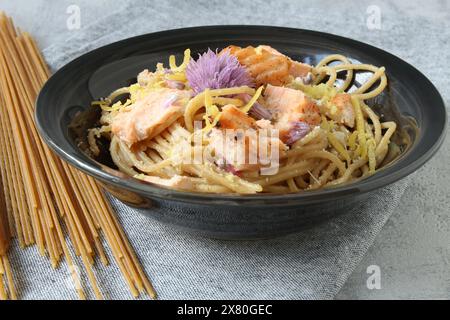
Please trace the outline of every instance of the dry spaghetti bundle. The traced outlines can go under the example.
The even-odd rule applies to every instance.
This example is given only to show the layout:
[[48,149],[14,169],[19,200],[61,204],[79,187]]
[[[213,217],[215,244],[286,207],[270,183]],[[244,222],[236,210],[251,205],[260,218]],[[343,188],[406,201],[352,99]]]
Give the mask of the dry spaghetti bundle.
[[41,140],[33,120],[34,102],[41,87],[49,76],[49,71],[34,41],[29,34],[16,30],[10,17],[0,14],[0,145],[1,190],[0,195],[0,299],[17,298],[13,277],[13,269],[8,259],[8,249],[11,237],[16,237],[20,247],[36,245],[41,255],[48,257],[53,268],[58,268],[61,260],[65,259],[80,299],[86,299],[86,290],[77,271],[77,260],[72,256],[70,247],[80,259],[88,278],[91,287],[97,300],[103,297],[95,275],[95,265],[100,262],[104,265],[110,264],[101,243],[104,236],[112,252],[114,259],[134,297],[144,292],[154,298],[156,294],[105,196],[94,180],[59,160]]

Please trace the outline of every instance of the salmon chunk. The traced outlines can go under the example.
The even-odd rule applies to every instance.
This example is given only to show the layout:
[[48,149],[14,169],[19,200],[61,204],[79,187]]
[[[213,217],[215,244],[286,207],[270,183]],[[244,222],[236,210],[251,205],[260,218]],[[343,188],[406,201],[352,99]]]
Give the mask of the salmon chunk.
[[[267,160],[273,155],[271,150],[279,149],[276,151],[278,155],[285,151],[286,147],[277,137],[272,137],[268,136],[265,140],[259,139],[259,131],[254,129],[242,130],[224,130],[214,128],[210,133],[208,137],[209,147],[212,150],[215,157],[215,162],[221,169],[239,176],[241,172],[258,170],[267,165]],[[265,148],[266,152],[261,155],[261,148]],[[274,160],[278,161],[278,157]]]
[[112,132],[130,146],[140,141],[153,138],[173,123],[177,119],[183,115],[185,107],[190,97],[190,92],[181,90],[165,88],[153,91],[142,99],[137,101],[133,104],[123,109],[113,118],[112,127]]
[[286,81],[289,75],[289,63],[287,58],[282,56],[276,55],[264,50],[257,51],[254,47],[250,46],[243,48],[231,46],[224,50],[230,49],[230,54],[235,55],[239,62],[244,66],[245,66],[255,81],[257,86],[263,85],[269,83],[275,85],[283,85]]
[[[242,171],[253,170],[258,170],[261,166],[259,155],[258,125],[257,121],[233,105],[227,105],[222,108],[220,120],[220,129],[214,128],[209,135],[209,144],[218,159],[217,163],[227,171],[237,174]],[[272,144],[277,148],[284,150],[284,145],[276,138],[269,138],[266,147],[269,151]]]
[[[249,170],[256,170],[260,167],[256,160],[257,158],[257,148],[250,148],[250,143],[257,143],[250,137],[245,135],[244,130],[234,131],[229,131],[217,129],[213,129],[209,135],[209,146],[214,152],[216,163],[219,167],[228,172],[239,175],[239,172]],[[255,161],[249,161],[251,155]]]
[[280,131],[280,138],[284,143],[289,139],[291,130],[295,127],[296,123],[300,121],[313,126],[320,124],[321,120],[320,112],[316,104],[301,91],[289,88],[268,85],[264,93],[264,95],[266,106],[272,113],[274,117],[273,126]]
[[263,49],[275,55],[286,57],[289,61],[289,75],[294,76],[292,77],[296,78],[298,77],[303,78],[307,77],[310,72],[311,72],[312,68],[311,66],[305,63],[298,62],[291,59],[277,50],[267,45],[259,45],[256,50],[259,48]]
[[243,48],[236,46],[230,46],[224,49],[223,52],[228,51],[230,54],[235,56],[241,64],[245,66],[254,79],[257,86],[268,84],[279,86],[281,86],[287,83],[294,78],[299,77],[306,77],[312,69],[312,67],[306,64],[294,61],[285,55],[274,49],[269,46],[262,45],[255,48],[255,47],[250,46]]
[[338,94],[331,100],[331,104],[328,108],[326,115],[333,120],[346,125],[351,128],[353,128],[355,123],[355,118],[354,109],[352,104],[350,95],[346,93],[341,93],[343,94]]
[[220,127],[224,129],[244,129],[256,128],[256,121],[245,113],[233,105],[227,105],[222,108],[222,113],[220,119]]
[[[235,134],[229,134],[224,138],[220,137],[224,134],[224,129],[242,130],[257,129],[256,120],[251,117],[233,105],[227,105],[222,108],[222,113],[220,119],[220,125],[221,131],[217,130],[213,131],[211,137],[211,144],[213,145],[215,153],[225,161],[230,166],[226,166],[227,169],[233,171],[257,170],[260,166],[255,163],[250,164],[248,160],[251,156],[256,159],[257,155],[257,149],[253,149],[249,148],[250,144],[254,144],[257,143],[247,136],[242,137],[241,135],[243,131],[240,132],[236,131]],[[245,148],[240,148],[234,144],[242,138],[245,138],[241,142]],[[243,161],[237,161],[237,159],[241,159]],[[223,145],[225,149],[221,149]],[[250,155],[249,152],[254,154]]]

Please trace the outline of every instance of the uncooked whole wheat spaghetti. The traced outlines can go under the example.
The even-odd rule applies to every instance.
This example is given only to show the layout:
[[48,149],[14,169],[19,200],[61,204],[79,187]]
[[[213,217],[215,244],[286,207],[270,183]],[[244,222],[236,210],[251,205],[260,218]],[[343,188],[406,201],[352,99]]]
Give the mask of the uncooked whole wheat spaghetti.
[[110,263],[102,244],[102,238],[104,237],[131,293],[135,297],[144,292],[154,299],[156,294],[104,194],[94,180],[59,160],[43,142],[38,134],[34,121],[34,102],[41,87],[48,78],[50,73],[36,44],[28,33],[18,31],[9,17],[0,12],[0,147],[1,189],[0,196],[0,299],[15,299],[21,296],[14,287],[14,267],[7,258],[12,236],[16,238],[21,249],[31,245],[36,245],[41,255],[48,256],[52,268],[58,268],[62,258],[66,261],[77,292],[80,299],[86,299],[88,295],[77,268],[77,260],[72,255],[70,247],[80,259],[95,297],[99,300],[103,298],[100,287],[96,279],[96,264],[101,263],[106,266]]

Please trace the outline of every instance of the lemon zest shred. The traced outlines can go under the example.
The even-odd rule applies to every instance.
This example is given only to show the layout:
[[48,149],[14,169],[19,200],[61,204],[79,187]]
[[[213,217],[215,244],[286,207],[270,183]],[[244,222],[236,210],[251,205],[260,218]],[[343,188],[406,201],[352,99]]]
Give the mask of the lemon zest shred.
[[243,107],[241,109],[244,113],[248,113],[249,111],[260,96],[263,89],[263,86],[260,86],[255,93],[251,100]]
[[204,101],[206,112],[209,116],[210,113],[209,112],[212,105],[212,95],[211,97],[210,89],[206,89],[204,92]]
[[325,115],[322,115],[321,118],[322,122],[321,123],[321,128],[328,131],[329,129],[329,124],[327,120],[326,119]]
[[209,116],[216,117],[219,112],[219,110],[217,106],[212,103],[213,99],[211,95],[210,89],[206,89],[205,92],[205,104],[206,114]]
[[93,101],[91,102],[91,106],[101,106],[99,107],[105,106],[109,106],[109,104],[105,101],[99,100],[101,101]]
[[107,111],[109,112],[113,111],[112,107],[111,107],[104,105],[100,105],[100,107],[103,111]]
[[186,76],[184,72],[177,72],[179,73],[175,73],[166,75],[166,79],[171,80],[180,81],[185,82],[187,80]]
[[330,113],[331,115],[335,115],[338,111],[338,110],[337,106],[333,104],[334,105],[331,105],[330,109]]
[[164,67],[163,63],[159,63],[161,62],[157,63],[156,67],[156,71],[159,72],[164,72]]
[[322,114],[322,128],[326,130],[327,132],[327,137],[329,142],[336,150],[347,162],[349,165],[351,161],[350,155],[346,149],[339,141],[336,137],[331,130],[332,126],[326,119]]
[[93,101],[91,104],[91,106],[99,106],[103,111],[107,111],[110,112],[116,110],[113,108],[114,106],[115,105],[111,106],[108,105],[110,104],[105,101]]
[[117,111],[128,106],[132,104],[131,100],[129,99],[127,99],[125,103],[122,104],[120,101],[114,104],[111,108],[114,109],[111,111]]
[[163,88],[163,84],[165,83],[165,80],[161,80],[148,85],[144,87],[140,85],[137,83],[130,85],[128,88],[130,96],[131,103],[135,103],[138,99],[145,97],[145,96],[153,91]]
[[[212,104],[212,99],[213,101],[211,94],[210,89],[206,89],[204,93],[205,99],[204,103],[205,105],[206,112],[203,118],[205,121],[205,126],[202,130],[205,132],[209,132],[212,128],[216,126],[220,118],[221,114],[221,113],[216,105]],[[213,121],[211,122],[209,117],[213,117]]]
[[336,137],[332,132],[328,132],[327,135],[328,139],[330,143],[338,152],[347,162],[348,164],[352,161],[348,152],[345,148],[339,141]]
[[352,104],[354,108],[356,119],[356,130],[358,133],[358,140],[360,148],[359,153],[362,158],[366,158],[367,154],[367,146],[366,135],[363,116],[361,109],[360,104],[357,98],[353,97],[351,97]]
[[176,68],[177,70],[176,59],[174,55],[170,55],[169,58],[169,65],[171,70],[174,71]]
[[111,106],[110,110],[111,108],[111,111],[116,111],[120,109],[122,107],[123,107],[122,103],[123,102],[119,101],[115,103]]
[[170,68],[174,73],[179,72],[183,72],[186,68],[189,62],[191,57],[190,53],[191,53],[190,49],[186,49],[184,52],[184,56],[182,64],[179,66],[176,65],[176,59],[174,55],[171,55],[169,58],[169,64]]
[[351,150],[353,151],[355,150],[357,146],[356,145],[356,138],[357,140],[358,133],[357,131],[353,131],[351,135],[349,136],[348,140],[348,144]]
[[166,82],[163,80],[153,83],[151,86],[147,87],[151,89],[156,88],[160,88],[164,87],[162,85]]
[[138,93],[142,90],[141,86],[137,83],[129,86],[129,88],[130,98],[133,103],[136,101]]
[[179,66],[183,68],[183,71],[187,66],[189,64],[191,57],[191,52],[189,48],[184,51],[184,59],[182,64],[183,65]]
[[321,128],[325,130],[330,131],[334,130],[335,126],[335,122],[332,120],[327,120],[326,116],[324,115],[321,116],[322,121],[321,124]]
[[209,118],[206,114],[203,117],[203,118],[205,121],[205,127],[201,130],[205,133],[209,132],[211,130],[216,126],[220,119],[221,115],[221,112],[214,117],[212,123]]
[[215,103],[219,105],[223,105],[224,106],[228,104],[232,104],[236,106],[237,107],[243,107],[244,104],[242,100],[236,98],[218,97],[213,97],[213,103]]
[[298,85],[301,91],[302,91],[307,95],[314,99],[324,99],[325,97],[325,101],[330,100],[334,97],[337,93],[336,89],[328,86],[326,84],[322,83],[323,84],[315,85],[306,85],[300,84]]
[[376,153],[375,155],[376,144],[375,140],[372,138],[367,142],[368,147],[368,151],[369,167],[369,171],[371,174],[375,173],[376,169]]

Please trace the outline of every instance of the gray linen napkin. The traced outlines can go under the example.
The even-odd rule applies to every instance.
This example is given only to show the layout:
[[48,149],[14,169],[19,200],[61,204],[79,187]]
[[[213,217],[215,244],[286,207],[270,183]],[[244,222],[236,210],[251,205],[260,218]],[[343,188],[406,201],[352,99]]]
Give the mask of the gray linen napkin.
[[[313,229],[278,239],[255,241],[222,241],[202,238],[187,234],[142,216],[115,199],[110,199],[139,258],[155,286],[161,299],[332,299],[358,264],[397,205],[408,184],[408,178],[397,183],[374,193],[369,200],[351,211]],[[240,23],[266,24],[296,26],[296,8],[289,9],[290,3],[285,1],[275,2],[271,8],[264,6],[264,1],[256,0],[243,11],[227,1],[209,1],[193,10],[187,1],[175,1],[153,2],[151,6],[134,2],[125,1],[125,7],[85,27],[64,42],[57,43],[44,50],[45,59],[54,70],[87,51],[108,43],[131,36],[166,29],[196,25]],[[25,251],[14,248],[11,254],[19,289],[24,299],[66,299],[77,298],[71,285],[70,276],[64,263],[58,270],[52,271],[46,259],[39,257],[36,248],[30,248]],[[117,268],[100,266],[99,262],[95,272],[106,299],[125,299],[131,297]],[[335,30],[348,30],[348,19],[328,11],[327,21],[333,21]],[[276,16],[268,14],[269,10],[281,9],[284,14]],[[216,9],[226,7],[228,14]],[[264,10],[256,10],[261,6]],[[82,272],[84,283],[86,278]]]

